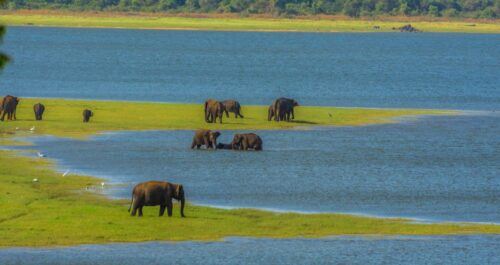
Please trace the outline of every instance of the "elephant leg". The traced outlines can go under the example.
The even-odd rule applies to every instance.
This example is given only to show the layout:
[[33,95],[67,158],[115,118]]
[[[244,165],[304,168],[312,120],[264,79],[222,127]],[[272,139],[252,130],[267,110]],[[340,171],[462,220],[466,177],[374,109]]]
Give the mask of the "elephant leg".
[[134,200],[133,202],[131,214],[131,216],[135,216],[137,211],[137,209],[138,207],[136,202]]
[[137,215],[140,217],[144,216],[143,215],[143,211],[142,213],[143,206],[140,206],[138,209],[139,214]]
[[225,112],[227,118],[229,118],[229,114],[228,110],[223,111]]
[[196,145],[197,149],[200,149],[201,145],[197,144],[199,145]]
[[166,209],[167,207],[168,216],[171,217],[172,215],[172,209],[173,211],[172,207],[173,209],[172,201],[173,200],[169,199],[167,201]]
[[165,211],[166,205],[160,205],[160,207],[159,216],[163,216]]
[[294,110],[292,107],[291,112],[292,119],[294,119]]

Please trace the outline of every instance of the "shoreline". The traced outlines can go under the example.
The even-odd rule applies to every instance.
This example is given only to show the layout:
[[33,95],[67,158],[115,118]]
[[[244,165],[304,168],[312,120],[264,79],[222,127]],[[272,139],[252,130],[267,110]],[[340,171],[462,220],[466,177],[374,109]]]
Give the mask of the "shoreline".
[[[407,235],[435,236],[440,235],[500,235],[500,225],[461,222],[415,223],[414,219],[400,218],[375,218],[350,214],[324,213],[301,214],[290,212],[280,213],[247,208],[227,210],[188,204],[185,218],[178,217],[178,206],[174,203],[174,216],[158,218],[156,209],[148,208],[142,218],[131,218],[126,210],[130,200],[114,199],[94,191],[94,187],[99,187],[102,180],[96,177],[70,174],[63,176],[57,170],[55,160],[24,156],[17,151],[0,150],[0,201],[9,201],[3,208],[4,213],[0,220],[0,231],[4,236],[0,241],[0,248],[67,246],[86,244],[141,242],[154,241],[216,241],[229,237],[274,238],[318,238],[341,235],[365,236],[370,235],[382,236]],[[259,127],[286,130],[305,126],[301,124],[270,123],[265,118],[265,106],[243,106],[248,118],[243,121],[244,125],[231,123],[206,125],[199,116],[202,112],[196,105],[156,104],[129,103],[125,109],[136,109],[137,105],[142,107],[135,116],[123,117],[123,105],[118,102],[77,101],[65,100],[42,100],[49,111],[42,122],[33,122],[31,104],[39,100],[23,98],[18,109],[18,121],[0,123],[0,145],[5,146],[18,134],[35,124],[37,129],[25,136],[48,135],[59,137],[81,138],[105,131],[144,129],[155,127],[162,130],[183,129],[194,129],[200,126],[216,129],[238,129]],[[392,123],[391,118],[409,115],[451,115],[445,111],[349,109],[308,107],[301,106],[296,113],[308,121],[314,119],[322,126],[353,124],[363,125]],[[90,107],[96,110],[96,115],[90,123],[82,124],[80,118],[82,107]],[[336,120],[329,119],[327,115],[318,115],[322,111],[335,113]],[[184,119],[176,119],[174,114],[180,111],[184,114]],[[372,119],[366,120],[366,115]],[[13,128],[20,127],[21,131]]]
[[[202,14],[166,14],[95,12],[88,12],[52,11],[42,10],[32,11],[21,10],[17,11],[0,11],[0,22],[9,26],[14,26],[88,28],[105,28],[128,29],[157,30],[180,30],[244,32],[322,32],[326,33],[357,32],[361,33],[374,32],[390,32],[399,33],[399,30],[392,30],[410,23],[416,28],[425,32],[487,33],[500,34],[500,24],[498,19],[492,20],[467,19],[459,20],[432,19],[425,17],[386,17],[353,19],[341,16],[323,16],[288,18],[280,18],[265,16],[254,16],[244,17],[232,15]],[[373,26],[378,26],[377,30]]]

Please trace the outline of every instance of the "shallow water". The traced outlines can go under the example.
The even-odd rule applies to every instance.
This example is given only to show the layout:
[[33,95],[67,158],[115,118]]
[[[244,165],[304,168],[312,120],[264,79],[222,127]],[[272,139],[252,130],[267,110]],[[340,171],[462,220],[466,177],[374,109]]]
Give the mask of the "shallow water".
[[0,79],[0,93],[18,96],[99,99],[116,99],[150,101],[201,102],[207,98],[237,98],[244,104],[269,104],[275,97],[286,96],[296,98],[299,102],[308,105],[362,106],[373,107],[403,107],[500,110],[500,35],[480,34],[434,34],[430,33],[412,34],[390,33],[369,34],[355,33],[290,33],[179,31],[46,28],[34,27],[10,27],[2,49],[15,59],[5,70]]
[[[124,132],[100,135],[86,141],[42,137],[35,140],[36,148],[42,150],[49,158],[57,159],[62,171],[69,169],[76,173],[88,174],[108,178],[110,182],[125,183],[125,187],[106,190],[110,195],[128,198],[133,185],[141,181],[154,180],[166,180],[184,184],[189,202],[227,207],[249,207],[280,210],[312,212],[343,212],[383,216],[398,216],[438,221],[459,221],[500,222],[500,116],[494,113],[490,115],[476,116],[431,117],[395,124],[359,127],[341,127],[304,131],[258,131],[264,141],[264,152],[241,152],[224,150],[212,151],[189,149],[193,131]],[[233,131],[223,131],[219,141],[228,142],[232,139]],[[145,211],[158,211],[155,207]]]
[[156,242],[133,244],[88,245],[66,248],[33,249],[29,248],[0,249],[0,264],[6,265],[23,264],[51,265],[62,264],[121,264],[125,265],[146,264],[302,264],[455,264],[499,264],[500,236],[449,236],[447,237],[404,237],[382,238],[341,237],[313,240],[302,239],[284,240],[231,238],[222,242],[203,243],[199,242],[169,243]]

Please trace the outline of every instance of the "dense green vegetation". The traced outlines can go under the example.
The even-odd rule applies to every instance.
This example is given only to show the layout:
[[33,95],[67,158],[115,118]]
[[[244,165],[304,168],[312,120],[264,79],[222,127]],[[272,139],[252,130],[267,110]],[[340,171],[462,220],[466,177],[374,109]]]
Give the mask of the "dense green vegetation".
[[243,15],[254,14],[264,14],[292,16],[297,15],[309,15],[324,14],[333,15],[344,14],[352,17],[386,15],[446,17],[495,18],[500,15],[500,0],[11,0],[4,8],[13,9],[58,9],[81,10],[118,11],[167,12],[172,13],[238,13]]
[[[9,60],[8,56],[5,54],[1,52],[0,53],[0,70],[2,69]],[[3,40],[3,36],[5,33],[5,26],[1,25],[0,26],[0,45]],[[6,0],[0,0],[0,5],[3,5],[5,1]]]

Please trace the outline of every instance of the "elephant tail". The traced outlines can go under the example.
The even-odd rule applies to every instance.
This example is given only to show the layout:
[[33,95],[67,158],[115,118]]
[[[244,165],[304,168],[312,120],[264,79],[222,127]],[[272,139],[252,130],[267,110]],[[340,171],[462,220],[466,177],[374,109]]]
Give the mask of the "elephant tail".
[[128,207],[128,212],[130,212],[133,204],[134,198],[133,193],[132,196],[129,208]]

